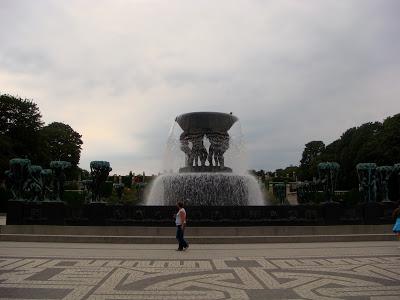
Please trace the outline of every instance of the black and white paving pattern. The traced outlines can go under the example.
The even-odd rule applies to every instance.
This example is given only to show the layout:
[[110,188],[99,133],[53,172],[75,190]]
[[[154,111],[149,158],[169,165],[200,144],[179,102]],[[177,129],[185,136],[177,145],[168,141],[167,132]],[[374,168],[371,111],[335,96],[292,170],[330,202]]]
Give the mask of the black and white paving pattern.
[[356,299],[387,300],[400,299],[400,242],[371,242],[282,244],[192,245],[186,252],[176,252],[172,245],[138,245],[35,243],[0,242],[0,299],[7,299],[208,299]]

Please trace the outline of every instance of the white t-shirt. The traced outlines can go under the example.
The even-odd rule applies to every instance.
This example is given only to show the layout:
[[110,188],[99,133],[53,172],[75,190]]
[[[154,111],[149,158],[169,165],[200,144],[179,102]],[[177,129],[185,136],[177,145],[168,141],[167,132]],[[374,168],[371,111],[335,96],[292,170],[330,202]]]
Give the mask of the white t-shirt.
[[176,215],[176,225],[182,225],[182,221],[180,216],[180,212],[183,211],[183,212],[186,216],[186,212],[184,208],[181,208]]

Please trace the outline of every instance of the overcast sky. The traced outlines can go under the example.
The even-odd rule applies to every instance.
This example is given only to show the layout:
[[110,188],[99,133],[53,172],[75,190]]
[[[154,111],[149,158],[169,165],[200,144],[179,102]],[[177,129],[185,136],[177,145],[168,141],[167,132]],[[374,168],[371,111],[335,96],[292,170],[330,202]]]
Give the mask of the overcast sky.
[[386,117],[400,112],[400,1],[378,0],[247,1],[150,1],[82,1],[0,0],[0,92],[32,99],[38,104],[45,122],[62,121],[83,135],[81,167],[88,169],[90,160],[108,160],[116,173],[137,172],[157,173],[162,170],[163,151],[170,128],[176,115],[193,111],[211,111],[232,112],[239,117],[247,146],[250,168],[267,170],[298,164],[305,144],[312,140],[322,140],[327,144],[340,137],[344,130],[368,121],[381,121]]

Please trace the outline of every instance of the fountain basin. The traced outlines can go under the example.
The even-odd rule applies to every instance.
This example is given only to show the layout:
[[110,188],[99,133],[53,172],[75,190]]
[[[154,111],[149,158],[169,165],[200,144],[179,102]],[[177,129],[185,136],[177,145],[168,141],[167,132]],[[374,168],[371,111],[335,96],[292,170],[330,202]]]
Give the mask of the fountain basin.
[[222,113],[218,112],[193,112],[180,115],[176,117],[176,121],[182,129],[185,132],[189,134],[201,133],[214,132],[227,132],[238,119],[237,117],[231,114]]

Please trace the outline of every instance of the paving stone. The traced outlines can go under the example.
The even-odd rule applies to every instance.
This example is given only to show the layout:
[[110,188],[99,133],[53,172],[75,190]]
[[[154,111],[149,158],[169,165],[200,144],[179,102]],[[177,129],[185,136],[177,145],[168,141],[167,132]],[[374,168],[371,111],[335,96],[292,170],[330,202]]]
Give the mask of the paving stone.
[[187,252],[177,253],[171,245],[121,245],[34,243],[22,243],[0,242],[0,299],[194,299],[330,299],[352,299],[389,300],[400,299],[400,250],[396,242],[327,243],[302,244],[276,244],[218,245],[192,245]]

